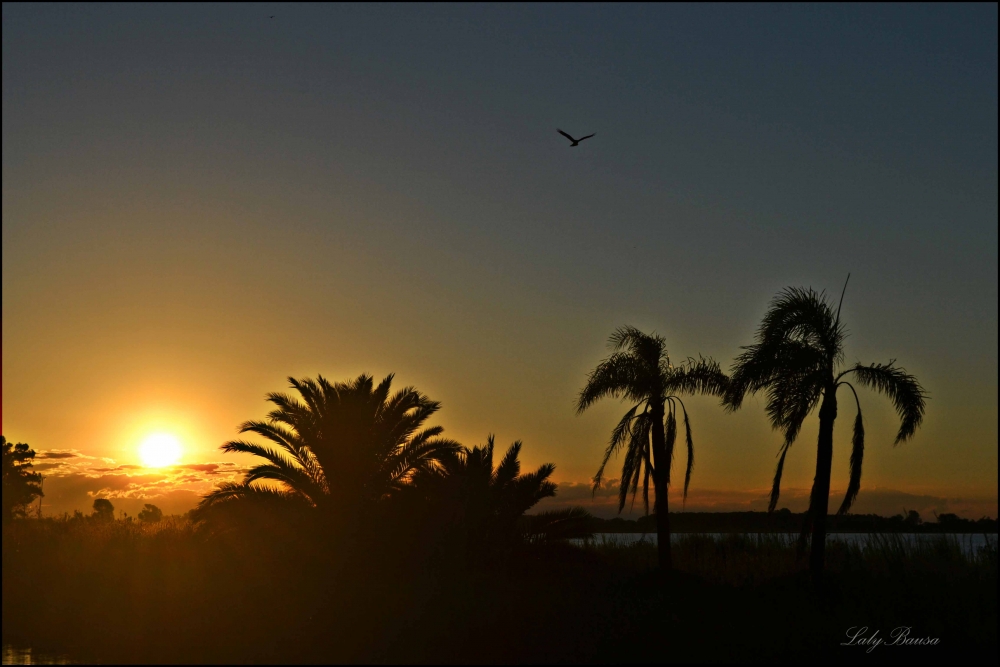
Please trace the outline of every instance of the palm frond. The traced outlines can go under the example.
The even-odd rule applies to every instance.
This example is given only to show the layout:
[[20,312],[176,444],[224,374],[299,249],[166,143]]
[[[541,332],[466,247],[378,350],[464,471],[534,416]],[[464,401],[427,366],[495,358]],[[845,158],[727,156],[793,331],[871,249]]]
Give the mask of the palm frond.
[[199,521],[205,518],[206,514],[218,506],[232,502],[244,502],[274,504],[291,503],[306,504],[306,499],[299,494],[288,491],[255,484],[225,482],[221,484],[214,490],[201,499],[197,507],[192,512],[192,520]]
[[685,501],[688,494],[688,490],[693,469],[694,457],[692,433],[686,408],[681,400],[677,399],[681,406],[684,418],[685,434],[685,438],[687,450],[687,462],[685,476],[683,496],[683,501]]
[[675,410],[673,406],[673,399],[668,399],[669,407],[667,414],[665,429],[665,462],[655,462],[658,466],[662,465],[665,469],[664,478],[668,486],[669,485],[673,458],[677,432],[677,427],[675,415]]
[[619,492],[619,512],[623,510],[630,492],[634,497],[637,492],[644,454],[644,450],[648,448],[649,432],[651,421],[648,416],[642,415],[641,423],[635,425],[639,428],[633,428],[632,437],[626,451],[623,462]]
[[811,288],[804,288],[789,287],[778,294],[772,301],[763,319],[757,334],[758,340],[763,344],[787,340],[799,340],[811,346],[820,348],[831,362],[838,361],[842,354],[842,343],[847,331],[839,323],[824,291],[818,293]]
[[602,361],[590,374],[577,402],[577,414],[583,412],[601,398],[608,397],[618,398],[622,397],[629,398],[637,402],[641,401],[644,397],[638,394],[637,390],[644,378],[644,371],[640,360],[631,354],[619,352]]
[[638,408],[639,403],[628,411],[613,430],[611,438],[599,468],[593,480],[594,485],[593,487],[594,493],[599,488],[602,480],[605,467],[610,458],[620,447],[630,439],[633,419]]
[[849,383],[844,383],[851,389],[855,396],[857,407],[857,413],[854,425],[852,441],[852,452],[850,460],[850,473],[849,482],[845,498],[837,513],[844,514],[849,510],[856,498],[860,488],[864,450],[864,440],[865,436],[862,413],[859,399],[853,387]]
[[786,454],[792,443],[791,441],[786,440],[781,449],[779,459],[776,468],[772,486],[768,508],[768,513],[773,512],[776,507],[780,493],[780,486]]
[[512,482],[520,473],[520,465],[518,458],[522,445],[521,441],[515,441],[507,451],[497,467],[494,476],[494,483],[498,486],[504,486]]
[[691,357],[684,363],[676,367],[669,367],[662,370],[665,379],[664,392],[683,394],[701,394],[722,397],[726,394],[729,384],[729,378],[721,369],[720,364],[711,358],[700,357],[696,360]]
[[322,487],[309,477],[307,473],[300,468],[286,467],[270,464],[262,464],[249,469],[242,481],[243,484],[251,484],[259,480],[268,480],[280,482],[286,485],[288,491],[297,493],[306,496],[314,503],[322,492]]
[[268,447],[251,442],[242,440],[233,440],[223,444],[220,449],[226,453],[244,453],[254,455],[264,459],[277,466],[290,468],[295,467],[293,462],[277,451]]
[[909,374],[902,368],[894,366],[895,359],[886,364],[872,364],[864,367],[860,362],[840,375],[853,373],[860,384],[887,395],[892,401],[895,409],[900,418],[900,428],[893,444],[898,444],[910,438],[922,422],[926,404],[927,395],[915,376]]
[[407,483],[415,473],[444,469],[444,464],[460,453],[464,449],[458,441],[442,438],[434,438],[419,442],[410,442],[397,449],[391,456],[387,457],[379,475],[393,488],[397,488],[401,484]]

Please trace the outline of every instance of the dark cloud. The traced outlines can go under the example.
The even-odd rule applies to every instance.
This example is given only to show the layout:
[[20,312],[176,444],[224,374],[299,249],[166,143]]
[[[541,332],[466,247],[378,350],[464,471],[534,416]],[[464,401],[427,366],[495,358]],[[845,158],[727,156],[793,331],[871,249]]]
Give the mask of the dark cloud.
[[59,468],[64,467],[64,463],[60,463],[37,463],[32,465],[32,469],[35,471],[42,471],[55,469]]
[[76,458],[80,456],[80,454],[73,450],[59,450],[55,449],[53,450],[49,450],[37,453],[35,459],[61,459]]
[[213,472],[219,468],[219,464],[213,463],[209,463],[205,464],[187,464],[174,466],[174,468],[193,470],[205,472]]

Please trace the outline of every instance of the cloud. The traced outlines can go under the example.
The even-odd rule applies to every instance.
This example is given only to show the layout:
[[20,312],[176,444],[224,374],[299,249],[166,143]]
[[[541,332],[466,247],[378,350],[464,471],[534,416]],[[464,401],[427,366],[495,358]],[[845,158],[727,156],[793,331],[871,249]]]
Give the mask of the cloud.
[[55,463],[38,463],[32,464],[32,470],[38,472],[60,468],[65,464],[57,462]]
[[173,466],[176,468],[195,470],[205,472],[213,472],[219,468],[219,464],[213,463],[209,463],[205,464],[188,464]]
[[117,509],[133,514],[145,503],[155,504],[166,513],[182,513],[191,509],[221,481],[236,481],[246,468],[230,462],[216,462],[196,463],[153,469],[131,464],[118,465],[111,459],[91,457],[77,453],[74,457],[60,457],[55,460],[36,464],[35,469],[45,472],[42,506],[44,514],[55,515],[77,511],[90,512],[95,498],[110,498]]
[[40,452],[36,454],[35,459],[61,459],[76,458],[82,456],[77,450],[64,450],[54,449]]

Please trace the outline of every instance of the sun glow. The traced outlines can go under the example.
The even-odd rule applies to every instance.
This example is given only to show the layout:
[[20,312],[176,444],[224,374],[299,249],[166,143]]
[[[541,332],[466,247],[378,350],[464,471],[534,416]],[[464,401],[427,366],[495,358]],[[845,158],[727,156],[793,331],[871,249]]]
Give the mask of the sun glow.
[[148,467],[162,467],[172,465],[180,459],[181,453],[181,446],[179,440],[172,435],[161,433],[155,433],[146,437],[140,445],[139,454],[144,465]]

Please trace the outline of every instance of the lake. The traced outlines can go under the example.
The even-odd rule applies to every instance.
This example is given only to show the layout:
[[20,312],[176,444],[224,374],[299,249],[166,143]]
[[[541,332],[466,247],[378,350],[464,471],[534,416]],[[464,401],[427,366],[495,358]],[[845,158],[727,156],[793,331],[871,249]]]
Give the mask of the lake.
[[[964,553],[974,553],[989,543],[995,548],[997,544],[997,534],[968,533],[891,533],[910,544],[945,539],[959,543]],[[658,543],[656,533],[596,533],[589,540],[579,539],[570,540],[575,544],[582,546],[589,544],[608,544],[627,545],[645,541],[654,544]],[[846,542],[864,548],[874,533],[829,533],[826,540]],[[798,533],[738,533],[749,536],[768,536],[786,540],[789,545],[795,544],[799,536]],[[710,536],[717,539],[735,533],[672,533],[671,538],[672,545],[690,535],[699,535]]]
[[43,665],[74,664],[67,656],[63,655],[48,654],[40,652],[34,651],[30,648],[18,648],[4,643],[2,650],[2,665]]

